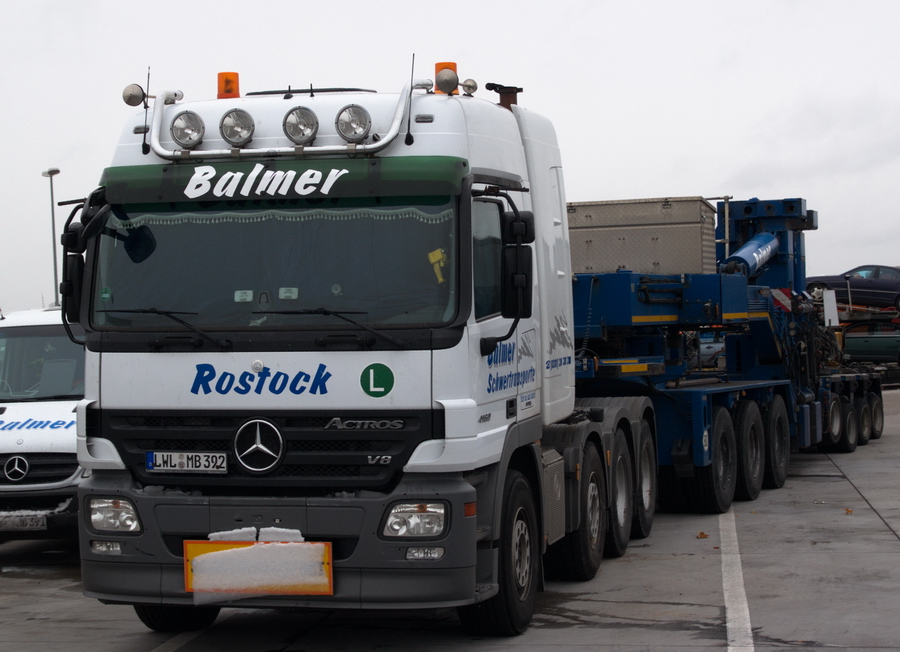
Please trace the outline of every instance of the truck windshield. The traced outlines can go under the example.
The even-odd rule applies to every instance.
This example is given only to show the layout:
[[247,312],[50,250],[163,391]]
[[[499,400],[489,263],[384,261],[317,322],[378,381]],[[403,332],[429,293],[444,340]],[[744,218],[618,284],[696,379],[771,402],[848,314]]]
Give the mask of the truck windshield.
[[457,211],[454,197],[365,200],[353,199],[255,201],[153,206],[115,206],[99,238],[92,297],[93,325],[100,330],[164,330],[173,328],[173,321],[158,313],[165,311],[203,331],[230,330],[348,328],[348,321],[336,317],[337,312],[370,327],[437,326],[451,322],[456,312]]
[[65,399],[81,399],[84,393],[84,352],[82,347],[72,342],[66,334],[62,326],[41,326],[17,327],[0,329],[0,403],[40,400]]

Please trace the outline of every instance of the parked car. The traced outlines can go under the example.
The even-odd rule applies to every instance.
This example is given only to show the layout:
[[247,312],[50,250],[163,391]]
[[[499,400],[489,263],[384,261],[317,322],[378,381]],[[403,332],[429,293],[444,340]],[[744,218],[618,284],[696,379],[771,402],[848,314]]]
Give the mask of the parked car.
[[892,322],[866,322],[847,326],[844,330],[844,352],[847,359],[853,362],[900,362],[900,324]]
[[704,331],[697,333],[695,342],[696,351],[693,358],[692,366],[705,368],[725,366],[725,348],[724,333],[717,331]]
[[[815,299],[821,299],[823,290],[828,289],[835,290],[837,302],[848,303],[877,307],[892,307],[900,310],[900,268],[880,265],[865,265],[850,270],[840,275],[807,277],[807,292]],[[848,283],[850,290],[848,297]]]

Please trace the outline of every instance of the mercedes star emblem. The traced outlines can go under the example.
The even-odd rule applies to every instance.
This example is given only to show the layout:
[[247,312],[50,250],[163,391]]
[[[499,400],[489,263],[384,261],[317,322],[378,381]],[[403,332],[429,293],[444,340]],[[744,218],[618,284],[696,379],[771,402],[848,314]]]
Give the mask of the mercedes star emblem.
[[239,464],[247,470],[254,473],[262,473],[272,470],[283,458],[285,448],[283,436],[275,425],[268,421],[260,419],[254,419],[243,424],[237,431],[234,437],[233,448]]
[[4,474],[7,479],[13,482],[21,481],[27,474],[29,469],[29,465],[26,459],[20,456],[11,456],[6,462],[4,466]]

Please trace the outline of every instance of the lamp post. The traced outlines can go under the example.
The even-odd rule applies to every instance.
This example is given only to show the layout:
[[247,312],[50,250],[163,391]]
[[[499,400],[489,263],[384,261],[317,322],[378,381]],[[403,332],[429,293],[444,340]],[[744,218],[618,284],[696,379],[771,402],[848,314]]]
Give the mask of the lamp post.
[[55,205],[53,187],[53,177],[61,171],[56,168],[51,168],[42,172],[42,176],[50,178],[51,223],[52,229],[54,284],[54,292],[55,302],[53,305],[58,307],[60,305],[59,296],[58,269],[56,243],[57,238],[55,224]]

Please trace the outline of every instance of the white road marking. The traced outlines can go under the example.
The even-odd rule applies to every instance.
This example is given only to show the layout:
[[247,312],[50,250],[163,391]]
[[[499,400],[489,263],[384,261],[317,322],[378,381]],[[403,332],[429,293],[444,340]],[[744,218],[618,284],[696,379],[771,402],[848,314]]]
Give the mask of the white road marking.
[[726,617],[728,652],[754,652],[754,645],[748,605],[744,585],[742,567],[733,509],[719,516],[720,549],[722,564],[722,577]]

